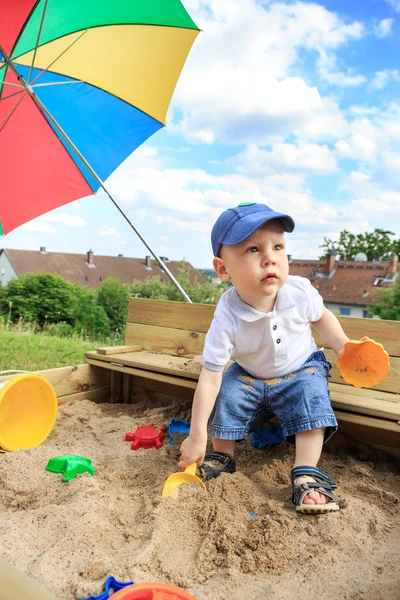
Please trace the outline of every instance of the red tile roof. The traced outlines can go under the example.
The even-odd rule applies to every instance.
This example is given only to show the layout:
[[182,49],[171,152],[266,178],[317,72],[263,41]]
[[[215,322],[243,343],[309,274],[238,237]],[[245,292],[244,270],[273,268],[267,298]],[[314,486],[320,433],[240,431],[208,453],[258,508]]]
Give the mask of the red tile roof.
[[384,282],[380,285],[373,285],[377,278],[391,278],[390,263],[386,262],[336,261],[330,275],[328,275],[327,260],[291,260],[289,267],[290,275],[297,275],[308,278],[318,290],[326,302],[364,306],[370,306],[376,300],[380,290],[390,287],[395,280]]
[[[146,259],[117,256],[101,256],[93,255],[93,267],[88,262],[88,254],[74,254],[40,251],[4,249],[5,253],[18,276],[27,273],[35,273],[43,271],[60,275],[72,283],[80,283],[90,288],[98,288],[107,277],[112,276],[125,284],[130,284],[137,280],[144,281],[147,277],[159,276],[164,281],[169,281],[168,276],[162,272],[155,260],[150,261],[151,268],[146,268]],[[166,265],[173,275],[177,278],[180,261],[167,261]],[[192,283],[205,283],[206,279],[199,272],[194,270],[190,277]],[[185,266],[193,269],[189,263],[184,261]]]

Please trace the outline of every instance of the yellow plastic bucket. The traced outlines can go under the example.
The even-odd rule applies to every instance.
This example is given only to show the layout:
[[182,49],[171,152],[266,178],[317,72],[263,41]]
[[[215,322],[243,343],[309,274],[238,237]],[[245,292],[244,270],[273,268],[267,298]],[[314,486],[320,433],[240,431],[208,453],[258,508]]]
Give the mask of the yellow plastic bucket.
[[51,384],[43,377],[37,374],[27,373],[14,376],[7,380],[0,381],[0,447],[8,451],[15,451],[39,446],[45,441],[53,429],[56,419],[58,407],[57,396]]

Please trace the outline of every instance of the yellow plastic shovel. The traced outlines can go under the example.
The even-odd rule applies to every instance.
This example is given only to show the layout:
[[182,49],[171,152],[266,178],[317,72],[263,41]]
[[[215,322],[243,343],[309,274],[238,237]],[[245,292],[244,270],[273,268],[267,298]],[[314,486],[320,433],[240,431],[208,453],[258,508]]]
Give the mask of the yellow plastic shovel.
[[195,483],[201,486],[206,489],[204,482],[200,478],[195,475],[196,471],[197,464],[193,463],[187,467],[184,472],[178,472],[170,475],[164,485],[162,496],[163,498],[168,496],[177,494],[177,488],[181,485],[187,483]]

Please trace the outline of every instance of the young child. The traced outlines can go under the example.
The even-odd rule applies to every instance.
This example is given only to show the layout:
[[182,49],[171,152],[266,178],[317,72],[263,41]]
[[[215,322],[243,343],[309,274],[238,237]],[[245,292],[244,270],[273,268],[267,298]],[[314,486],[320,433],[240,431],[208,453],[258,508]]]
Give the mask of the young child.
[[[295,462],[291,473],[294,503],[297,511],[319,513],[340,509],[338,501],[332,492],[336,487],[329,476],[317,468],[323,445],[337,429],[337,422],[330,403],[328,376],[331,367],[322,351],[318,351],[311,332],[311,323],[330,347],[339,355],[348,339],[336,317],[324,307],[322,297],[306,278],[289,275],[284,232],[292,232],[296,224],[290,216],[276,212],[264,204],[245,203],[223,212],[214,225],[211,236],[214,257],[213,266],[220,279],[233,284],[221,297],[206,337],[202,360],[203,365],[193,403],[190,436],[181,444],[181,469],[197,461],[205,480],[215,477],[222,472],[233,473],[236,469],[234,454],[235,441],[243,439],[275,414],[278,419],[286,440],[295,444]],[[214,451],[206,455],[207,425],[212,439]],[[230,359],[234,361],[223,375],[223,370]]]

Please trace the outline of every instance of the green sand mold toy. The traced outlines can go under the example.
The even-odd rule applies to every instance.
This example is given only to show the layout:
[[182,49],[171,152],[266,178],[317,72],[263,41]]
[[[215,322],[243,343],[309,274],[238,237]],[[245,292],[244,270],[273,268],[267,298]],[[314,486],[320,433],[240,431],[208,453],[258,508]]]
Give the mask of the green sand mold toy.
[[74,479],[78,474],[88,473],[93,476],[95,472],[91,459],[75,455],[66,454],[62,456],[51,458],[45,468],[49,471],[57,473],[63,473],[64,477],[62,481],[68,481]]

